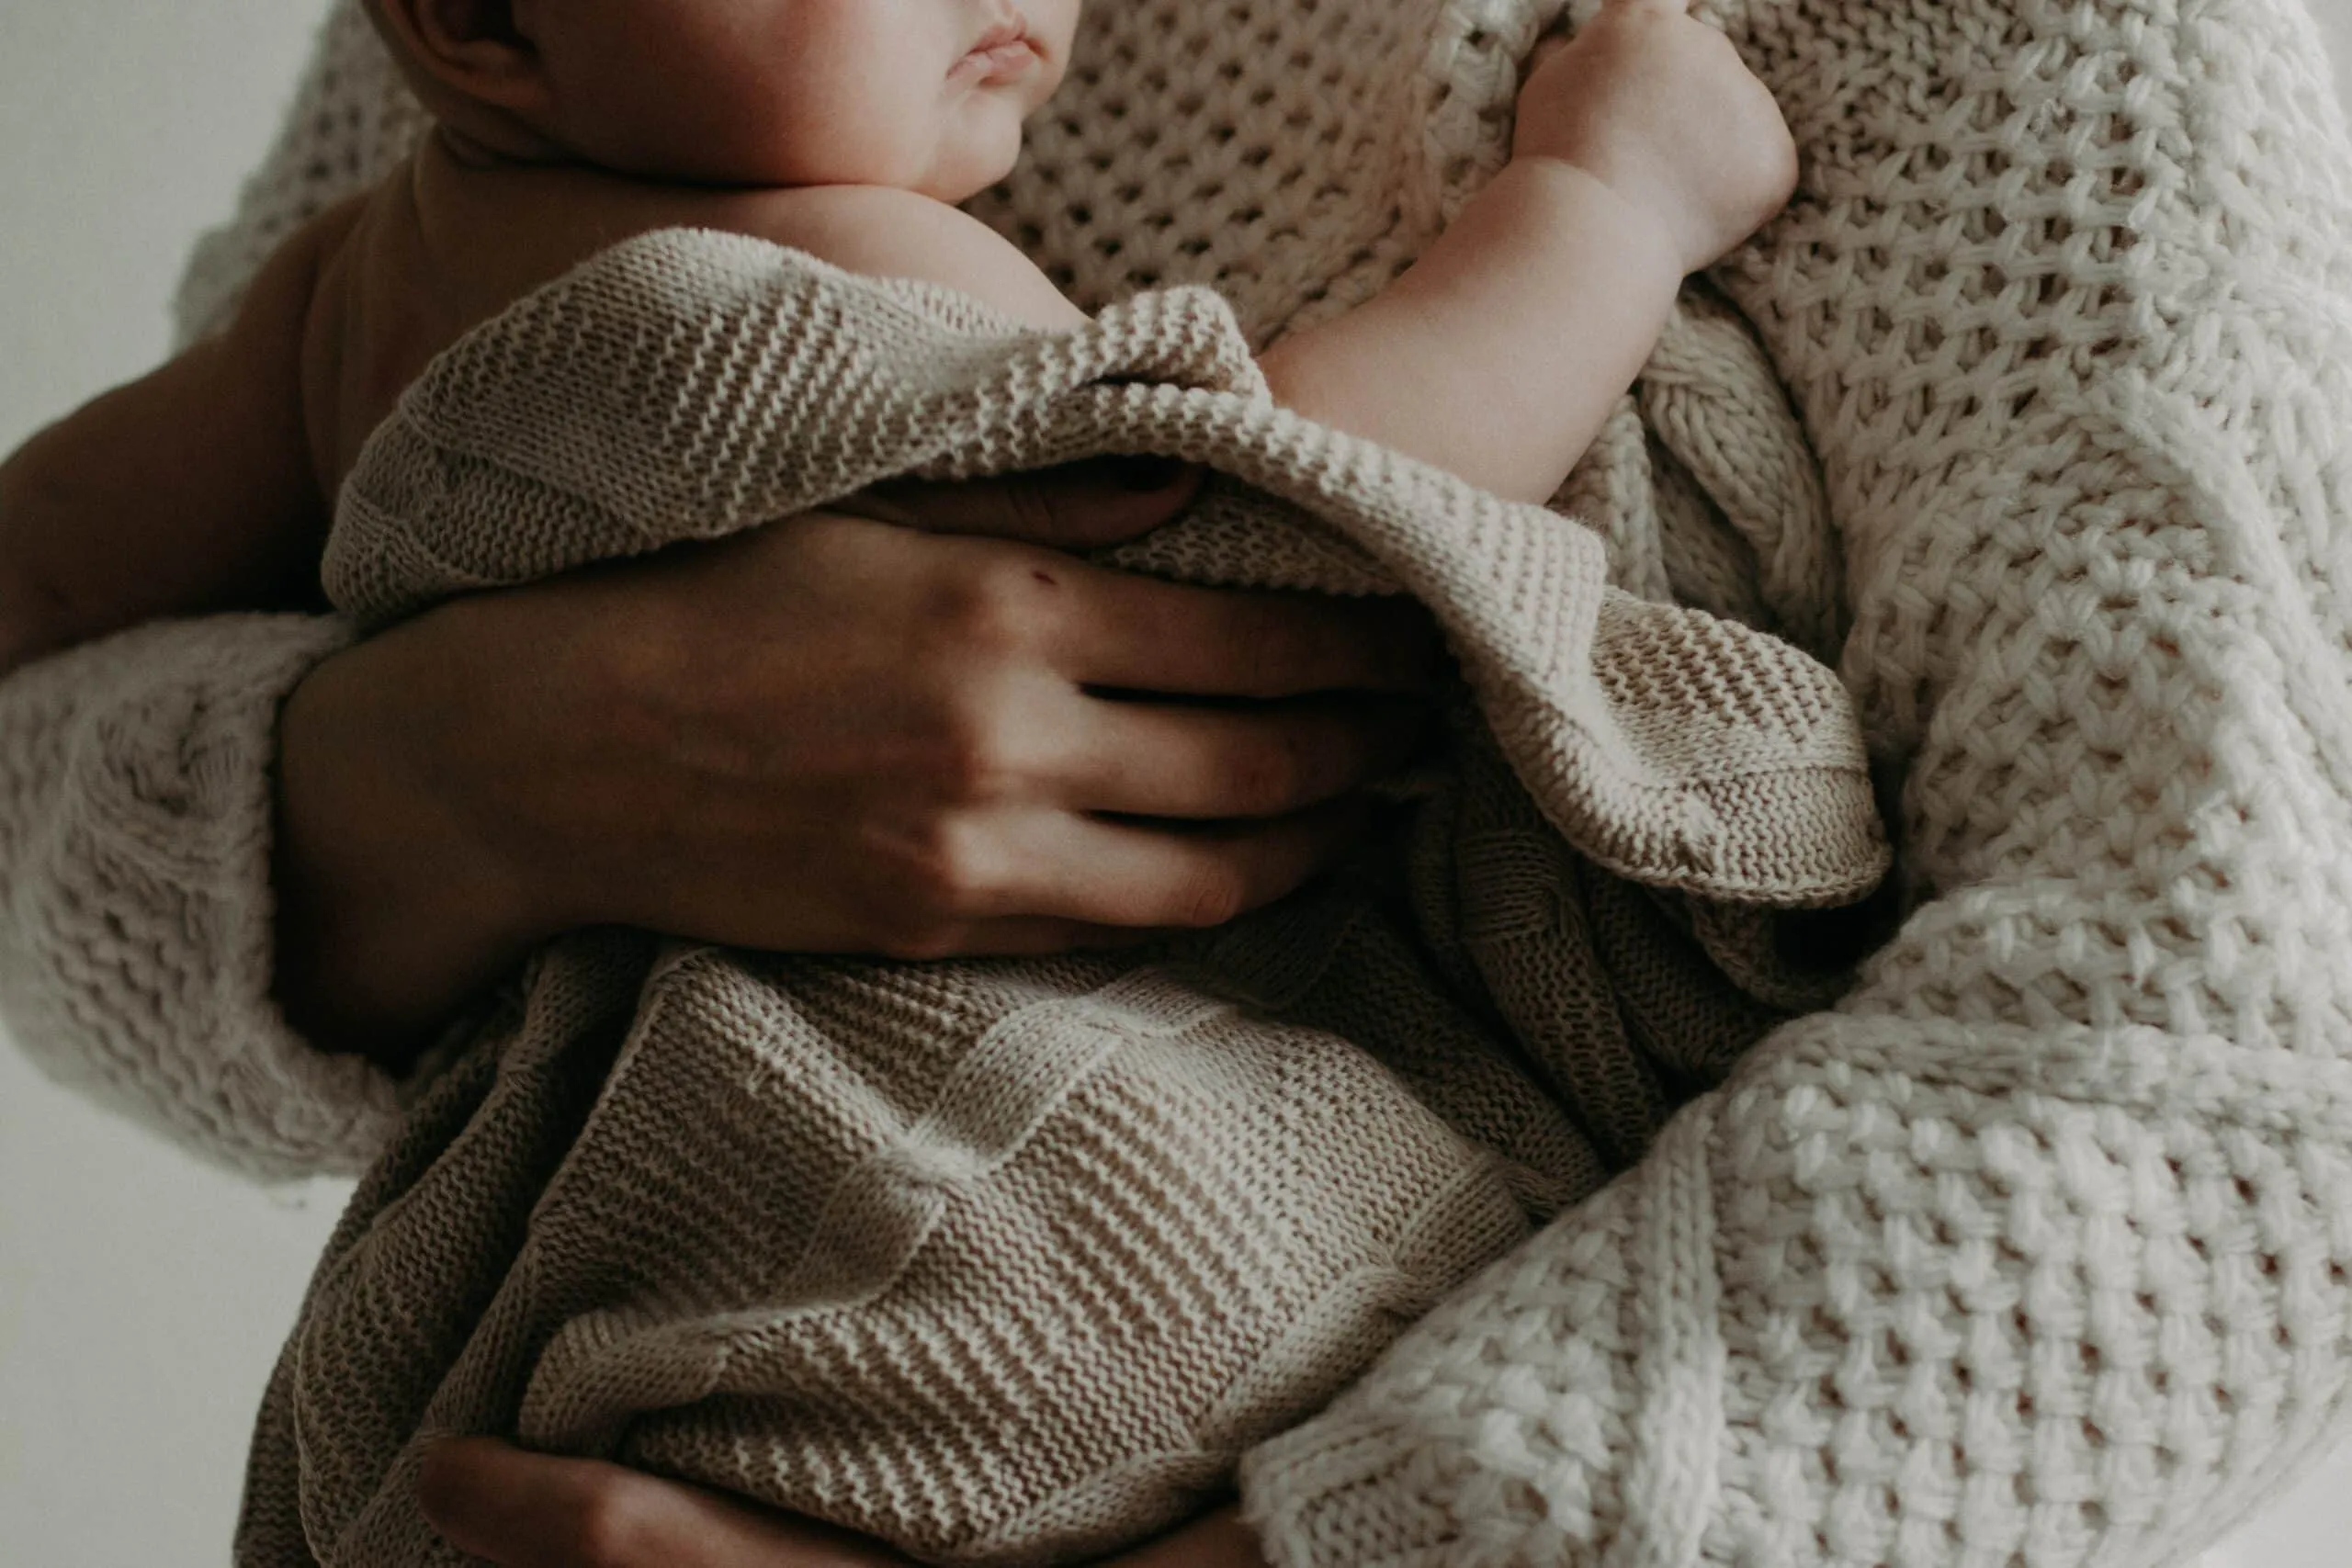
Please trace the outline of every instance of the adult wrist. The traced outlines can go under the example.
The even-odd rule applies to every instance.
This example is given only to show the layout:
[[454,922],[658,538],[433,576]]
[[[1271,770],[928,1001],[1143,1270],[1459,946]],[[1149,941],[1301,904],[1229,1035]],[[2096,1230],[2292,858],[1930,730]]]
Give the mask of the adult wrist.
[[526,877],[459,804],[444,719],[460,699],[436,642],[449,628],[417,623],[328,660],[297,687],[281,711],[273,879],[277,894],[277,993],[290,1023],[324,1049],[365,1055],[396,1073],[407,1071],[444,1021],[552,933]]

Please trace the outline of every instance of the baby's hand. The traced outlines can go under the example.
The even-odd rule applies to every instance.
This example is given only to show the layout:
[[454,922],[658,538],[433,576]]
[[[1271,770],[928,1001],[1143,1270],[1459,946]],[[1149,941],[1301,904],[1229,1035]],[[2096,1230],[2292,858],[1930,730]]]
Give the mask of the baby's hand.
[[1688,16],[1688,0],[1609,0],[1598,16],[1567,43],[1541,49],[1519,100],[1513,157],[1561,161],[1581,168],[1661,224],[1689,273],[1708,266],[1754,232],[1786,204],[1795,186],[1798,161],[1792,138],[1770,91],[1747,69],[1723,33]]

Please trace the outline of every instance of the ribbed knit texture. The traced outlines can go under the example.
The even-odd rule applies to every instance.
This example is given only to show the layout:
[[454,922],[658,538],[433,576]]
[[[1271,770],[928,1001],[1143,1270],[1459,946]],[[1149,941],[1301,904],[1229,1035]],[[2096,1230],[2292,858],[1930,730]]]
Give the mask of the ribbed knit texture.
[[[1746,612],[1810,639],[1840,548],[1854,626],[1842,660],[1885,776],[1900,782],[1905,868],[1923,902],[1847,1005],[1783,1030],[1622,1179],[1452,1299],[1328,1415],[1257,1454],[1244,1483],[1269,1550],[1283,1563],[2159,1564],[2224,1529],[2343,1431],[2347,1285],[2347,795],[2343,515],[2352,501],[2352,192],[2320,41],[2293,1],[1795,0],[1714,9],[1791,115],[1806,169],[1793,207],[1715,276],[1786,382],[1818,471],[1747,436],[1709,439],[1731,403],[1669,336],[1638,397],[1570,488],[1626,587]],[[1247,0],[1204,6],[1136,0],[1090,17],[1087,61],[1010,194],[985,208],[1097,304],[1152,284],[1229,279],[1252,338],[1394,266],[1453,192],[1494,165],[1511,59],[1535,21],[1510,6]],[[314,209],[403,151],[359,138],[390,78],[351,12],[339,13],[305,114],[250,196],[249,217]],[[168,893],[81,852],[10,875],[11,941],[72,902],[150,909],[195,885],[251,900],[266,883],[257,857],[173,869]],[[147,649],[137,699],[92,681],[6,711],[130,753],[170,655]],[[1710,970],[1620,987],[1641,1077],[1673,1077],[1676,1012]],[[53,1056],[115,1049],[141,1002],[44,1007]],[[151,1103],[175,1093],[168,1030],[116,1051]],[[94,995],[88,976],[50,951],[8,994]],[[225,967],[254,961],[199,927],[156,950]],[[92,818],[117,836],[169,822],[146,807]],[[201,1134],[233,1148],[253,1135],[233,1104]],[[1605,879],[1537,927],[1619,896]]]

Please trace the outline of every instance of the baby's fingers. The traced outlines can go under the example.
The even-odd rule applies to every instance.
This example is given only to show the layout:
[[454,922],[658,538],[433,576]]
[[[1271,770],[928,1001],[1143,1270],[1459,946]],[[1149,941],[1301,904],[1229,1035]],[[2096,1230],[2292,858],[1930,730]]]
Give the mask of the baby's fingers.
[[1546,37],[1547,41],[1581,33],[1605,16],[1652,11],[1688,16],[1697,0],[1571,0]]
[[1549,29],[1539,38],[1523,62],[1522,78],[1532,75],[1553,58],[1572,47],[1577,38],[1605,14],[1654,10],[1678,15],[1688,15],[1695,0],[1575,0]]

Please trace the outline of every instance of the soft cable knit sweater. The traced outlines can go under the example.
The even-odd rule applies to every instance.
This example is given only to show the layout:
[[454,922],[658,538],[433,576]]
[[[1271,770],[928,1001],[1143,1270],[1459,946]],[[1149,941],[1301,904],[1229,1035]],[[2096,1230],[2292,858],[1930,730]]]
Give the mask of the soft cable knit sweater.
[[[1284,1563],[2155,1564],[2178,1559],[2257,1502],[2345,1426],[2352,1210],[2352,699],[2346,509],[2352,502],[2352,164],[2316,37],[2293,0],[1753,0],[1712,8],[1787,110],[1805,161],[1796,202],[1714,279],[1754,327],[1819,461],[1820,508],[1781,425],[1668,345],[1570,495],[1610,540],[1620,581],[1835,636],[1837,551],[1852,615],[1841,665],[1885,774],[1899,781],[1904,867],[1919,906],[1838,1008],[1787,1024],[1670,1124],[1636,1168],[1451,1297],[1327,1412],[1255,1453],[1244,1486],[1271,1552]],[[384,1134],[394,1091],[304,1052],[266,1008],[266,739],[271,705],[336,631],[263,621],[157,629],[32,670],[0,690],[4,996],[28,1044],[185,1135],[258,1170],[352,1160]],[[1093,304],[1156,282],[1216,281],[1255,334],[1377,287],[1498,156],[1515,59],[1544,16],[1519,5],[1239,0],[1108,7],[1027,175],[989,210]],[[387,160],[412,120],[349,15],[340,15],[281,159],[190,285],[191,320],[209,318],[273,235]]]

